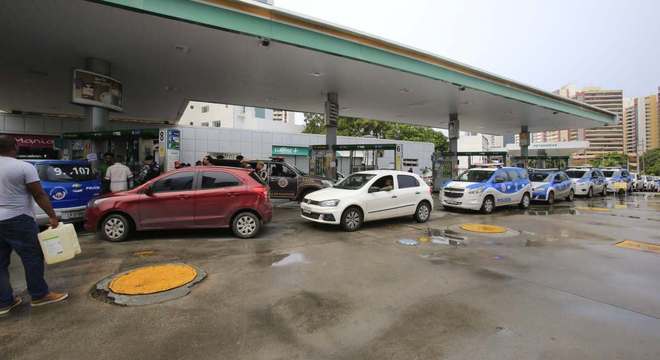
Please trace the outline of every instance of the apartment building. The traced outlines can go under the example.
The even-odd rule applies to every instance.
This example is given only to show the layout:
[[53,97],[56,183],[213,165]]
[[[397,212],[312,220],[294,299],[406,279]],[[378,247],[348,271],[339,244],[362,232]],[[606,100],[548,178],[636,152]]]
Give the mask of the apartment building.
[[644,102],[645,113],[644,114],[645,133],[646,141],[644,151],[660,148],[660,118],[659,114],[660,110],[659,108],[660,104],[659,97],[660,99],[660,87],[658,94],[645,97]]
[[590,145],[583,155],[581,160],[588,161],[597,158],[611,152],[624,153],[623,118],[623,90],[609,90],[597,88],[585,88],[576,93],[577,100],[615,113],[618,117],[618,123],[610,126],[606,126],[588,129],[584,129],[584,140],[588,141]]

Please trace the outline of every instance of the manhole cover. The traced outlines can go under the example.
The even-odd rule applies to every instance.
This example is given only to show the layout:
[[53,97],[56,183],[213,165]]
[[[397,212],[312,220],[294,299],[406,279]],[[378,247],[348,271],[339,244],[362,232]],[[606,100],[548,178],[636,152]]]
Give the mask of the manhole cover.
[[126,295],[137,295],[152,294],[173,289],[190,283],[197,275],[197,271],[191,266],[184,264],[163,264],[161,265],[147,266],[136,269],[115,277],[109,284],[109,289],[114,293]]
[[507,228],[499,226],[494,225],[482,224],[463,224],[459,227],[466,231],[481,233],[505,233],[507,230]]
[[92,297],[102,301],[127,306],[156,304],[179,298],[188,295],[194,286],[206,277],[206,272],[196,266],[180,263],[165,263],[145,266],[111,275],[98,282],[91,292]]

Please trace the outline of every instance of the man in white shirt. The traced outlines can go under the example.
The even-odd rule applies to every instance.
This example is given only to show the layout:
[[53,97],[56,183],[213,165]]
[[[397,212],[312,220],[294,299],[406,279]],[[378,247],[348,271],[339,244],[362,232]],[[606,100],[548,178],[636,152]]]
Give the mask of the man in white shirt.
[[109,181],[110,185],[110,191],[114,193],[115,192],[125,191],[129,189],[133,178],[133,175],[131,171],[127,166],[123,164],[123,156],[117,155],[115,158],[115,163],[108,168],[105,175],[105,179]]
[[49,217],[50,226],[56,228],[59,223],[48,197],[41,186],[39,177],[35,167],[29,163],[15,159],[17,152],[15,139],[7,135],[0,135],[0,315],[5,315],[13,308],[21,304],[23,299],[14,296],[9,277],[9,268],[11,252],[16,251],[23,264],[28,290],[31,296],[31,305],[35,307],[62,301],[68,297],[68,293],[58,293],[50,291],[44,277],[44,258],[38,239],[38,227],[34,219],[34,214],[32,204],[33,199],[44,211]]

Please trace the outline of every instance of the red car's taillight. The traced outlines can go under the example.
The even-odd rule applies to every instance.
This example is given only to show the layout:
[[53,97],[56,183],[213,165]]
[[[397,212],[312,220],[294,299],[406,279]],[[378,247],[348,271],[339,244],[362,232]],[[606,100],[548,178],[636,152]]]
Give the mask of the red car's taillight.
[[269,189],[266,187],[262,187],[258,188],[259,193],[265,198],[263,199],[269,200]]

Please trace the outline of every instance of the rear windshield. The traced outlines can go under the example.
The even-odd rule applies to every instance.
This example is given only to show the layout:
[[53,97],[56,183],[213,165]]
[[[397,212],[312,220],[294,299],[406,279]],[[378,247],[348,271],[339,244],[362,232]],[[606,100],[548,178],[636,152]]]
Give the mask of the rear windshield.
[[535,182],[545,182],[549,181],[546,179],[548,178],[550,174],[549,173],[539,172],[534,172],[533,174],[532,172],[529,176],[530,181]]
[[89,164],[59,164],[55,165],[51,164],[37,164],[37,168],[41,181],[62,182],[73,182],[93,180],[97,178],[96,174]]
[[570,178],[577,179],[584,177],[587,173],[587,171],[581,170],[568,170],[570,171],[566,171],[566,173]]
[[483,182],[487,181],[491,177],[494,172],[486,170],[467,170],[460,175],[456,180],[466,182]]

